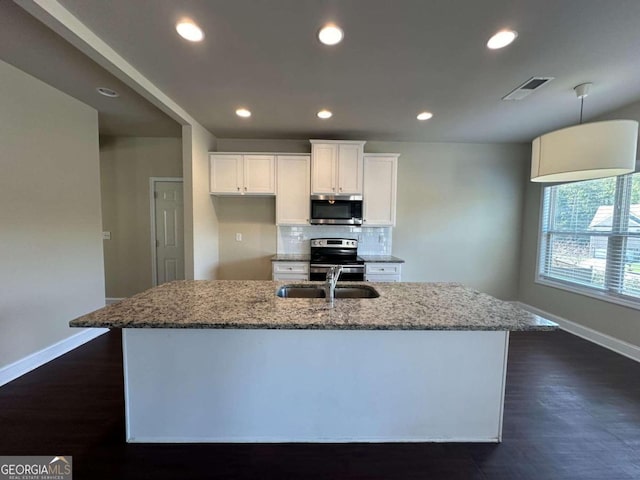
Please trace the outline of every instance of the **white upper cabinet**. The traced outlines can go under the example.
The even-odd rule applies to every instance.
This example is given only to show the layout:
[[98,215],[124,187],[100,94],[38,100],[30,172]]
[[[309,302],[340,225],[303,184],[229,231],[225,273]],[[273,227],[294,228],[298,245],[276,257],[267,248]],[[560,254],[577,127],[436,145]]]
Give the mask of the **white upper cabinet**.
[[312,194],[324,194],[343,195],[352,194],[363,195],[363,153],[364,141],[341,141],[311,140],[312,146],[312,161],[311,188]]
[[310,157],[306,155],[280,155],[276,157],[277,169],[276,210],[276,225],[309,225],[310,197]]
[[243,156],[236,154],[218,154],[214,155],[210,155],[210,193],[240,194],[244,186],[243,175]]
[[210,158],[210,193],[222,195],[275,195],[275,155],[241,154],[225,154],[211,153]]
[[244,189],[246,194],[254,194],[275,195],[275,160],[273,155],[244,155]]
[[363,205],[363,226],[394,226],[396,217],[396,197],[397,175],[397,165],[399,154],[364,154],[364,182]]

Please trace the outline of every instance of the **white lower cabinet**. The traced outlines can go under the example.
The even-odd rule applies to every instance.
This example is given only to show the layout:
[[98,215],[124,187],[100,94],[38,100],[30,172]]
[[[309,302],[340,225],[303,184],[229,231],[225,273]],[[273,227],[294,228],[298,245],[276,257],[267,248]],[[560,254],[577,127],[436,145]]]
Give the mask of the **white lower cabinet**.
[[368,262],[370,263],[365,263],[365,281],[372,282],[401,282],[401,263]]
[[272,279],[276,281],[283,281],[287,280],[300,281],[304,281],[309,279],[309,262],[294,262],[284,261],[282,262],[272,262]]

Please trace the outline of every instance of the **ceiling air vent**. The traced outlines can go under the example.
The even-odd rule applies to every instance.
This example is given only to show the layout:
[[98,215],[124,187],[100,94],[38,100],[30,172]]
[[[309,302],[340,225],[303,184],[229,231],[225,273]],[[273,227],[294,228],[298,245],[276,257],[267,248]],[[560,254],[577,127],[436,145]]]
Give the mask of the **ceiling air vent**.
[[508,94],[501,99],[503,100],[522,100],[536,90],[540,88],[550,82],[555,77],[532,77],[522,84],[513,90]]

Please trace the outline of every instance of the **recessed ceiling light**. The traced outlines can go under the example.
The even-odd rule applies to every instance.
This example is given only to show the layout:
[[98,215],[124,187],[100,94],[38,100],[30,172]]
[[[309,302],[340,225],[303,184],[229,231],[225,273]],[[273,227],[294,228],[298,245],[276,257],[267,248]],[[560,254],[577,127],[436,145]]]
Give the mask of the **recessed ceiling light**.
[[239,117],[247,118],[251,116],[251,112],[247,109],[243,108],[240,108],[235,111],[236,115],[241,116]]
[[433,117],[433,114],[425,111],[418,114],[416,118],[422,121],[427,120]]
[[342,40],[344,35],[342,30],[334,24],[326,24],[318,33],[318,38],[320,42],[326,45],[334,45],[340,43]]
[[203,40],[204,36],[203,32],[196,24],[189,20],[185,20],[180,22],[176,25],[176,30],[178,34],[187,40],[193,42],[198,42]]
[[332,112],[325,109],[321,110],[317,113],[317,115],[318,117],[322,119],[327,119],[332,117]]
[[100,94],[108,97],[113,98],[119,97],[119,95],[116,91],[106,87],[97,87],[96,89]]
[[510,30],[503,30],[498,32],[489,39],[486,46],[490,49],[499,49],[504,47],[510,44],[517,38],[518,34],[516,31]]

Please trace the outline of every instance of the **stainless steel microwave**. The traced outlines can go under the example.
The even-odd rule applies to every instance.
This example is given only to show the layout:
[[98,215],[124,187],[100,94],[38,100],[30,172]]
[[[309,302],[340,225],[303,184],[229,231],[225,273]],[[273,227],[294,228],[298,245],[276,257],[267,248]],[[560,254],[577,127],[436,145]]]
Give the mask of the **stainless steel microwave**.
[[326,224],[331,225],[362,225],[362,196],[358,195],[313,195],[311,198],[311,218],[310,223],[316,225]]

